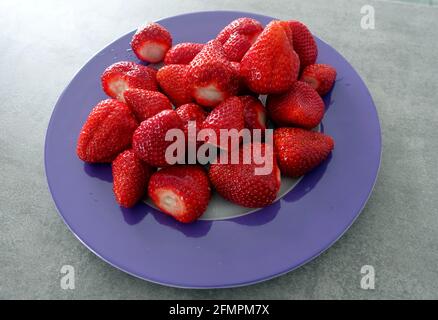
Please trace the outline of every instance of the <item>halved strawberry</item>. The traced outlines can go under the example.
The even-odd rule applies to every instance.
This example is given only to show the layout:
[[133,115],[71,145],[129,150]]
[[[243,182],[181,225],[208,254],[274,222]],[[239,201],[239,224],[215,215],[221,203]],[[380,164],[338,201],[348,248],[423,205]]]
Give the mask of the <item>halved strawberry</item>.
[[197,43],[180,43],[171,48],[166,54],[164,61],[165,65],[172,64],[189,64],[197,54],[201,51],[205,44]]
[[172,38],[169,32],[162,26],[156,23],[149,23],[145,25],[138,28],[131,41],[131,46],[133,50],[136,55],[140,60],[152,63],[156,63],[162,61],[166,53],[172,45]]
[[243,105],[239,97],[231,97],[218,105],[206,118],[202,125],[202,129],[211,129],[210,134],[206,138],[205,142],[218,146],[224,149],[229,149],[231,140],[221,141],[220,136],[220,129],[236,129],[238,132],[244,128],[244,122]]
[[292,20],[289,23],[293,36],[293,45],[294,49],[298,55],[300,60],[302,70],[307,66],[315,63],[318,55],[318,48],[315,40],[312,34],[307,27],[307,26],[300,22]]
[[[274,155],[272,146],[258,142],[242,145],[239,151],[239,163],[222,163],[219,161],[211,165],[209,171],[209,177],[214,187],[221,196],[234,203],[246,207],[255,208],[267,206],[274,202],[280,189],[281,181],[280,171]],[[261,163],[253,154],[260,154],[265,157],[265,163]],[[256,148],[258,153],[253,153]],[[262,171],[255,171],[258,169]]]
[[251,130],[255,129],[259,129],[263,131],[266,129],[266,120],[267,120],[265,107],[263,105],[260,100],[252,96],[246,95],[248,96],[241,96],[240,98],[242,102],[244,109],[244,115],[245,127]]
[[157,75],[157,80],[162,90],[176,107],[183,104],[189,103],[193,101],[191,94],[191,90],[189,86],[187,79],[187,72],[190,66],[184,65],[174,65],[167,65],[159,69]]
[[117,157],[112,163],[113,185],[113,189],[117,202],[123,207],[133,207],[146,193],[149,180],[154,170],[153,168],[141,161],[141,160],[131,148],[121,153]]
[[287,91],[297,79],[299,70],[299,60],[297,55],[293,50],[285,30],[284,26],[277,21],[273,21],[266,26],[262,33],[241,60],[240,71],[241,75],[245,80],[246,85],[253,91],[260,94],[281,93]]
[[299,177],[311,171],[327,158],[334,147],[334,142],[332,137],[322,133],[296,128],[279,128],[274,131],[274,145],[280,169],[284,175],[292,177]]
[[198,219],[206,210],[211,196],[210,186],[207,174],[202,166],[196,165],[177,165],[170,167],[164,168],[153,174],[150,180],[148,190],[149,196],[155,205],[162,211],[183,223],[191,223]]
[[135,88],[154,91],[158,90],[156,75],[157,71],[154,69],[128,61],[121,61],[109,66],[104,72],[101,77],[102,87],[106,94],[123,102],[124,102],[123,92],[129,88]]
[[220,32],[216,38],[221,44],[224,44],[229,38],[232,34],[236,33],[248,36],[252,44],[257,37],[263,30],[263,26],[257,20],[246,17],[242,17],[244,18],[239,18],[233,21],[229,24]]
[[172,106],[168,98],[163,94],[159,92],[155,91],[151,91],[139,89],[127,89],[124,93],[124,97],[127,104],[133,112],[139,122],[141,122],[155,115],[164,110],[172,110]]
[[134,116],[125,104],[117,100],[112,99],[108,99],[100,102],[93,108],[82,128],[77,143],[77,155],[81,160],[92,163],[101,162],[111,162],[121,152],[130,146],[132,135],[138,124]]
[[155,167],[162,167],[170,165],[166,158],[166,150],[174,141],[166,141],[166,135],[169,129],[183,129],[183,125],[182,121],[178,115],[174,110],[164,110],[158,114],[142,122],[138,128],[135,131],[132,137],[132,145],[133,149],[140,158],[148,164]]
[[313,64],[308,66],[304,69],[300,80],[308,83],[322,96],[328,93],[332,88],[334,84],[336,79],[337,73],[335,68],[329,65],[325,64]]
[[238,76],[230,63],[227,59],[219,42],[212,40],[206,44],[199,54],[191,61],[187,75],[191,90],[192,95],[196,102],[207,107],[213,107],[227,98],[236,94],[238,89],[239,81]]
[[290,90],[282,94],[276,95],[269,95],[267,99],[267,110],[271,120],[280,126],[297,126],[309,129],[316,127],[321,121],[324,115],[324,102],[318,94],[308,83],[297,81]]

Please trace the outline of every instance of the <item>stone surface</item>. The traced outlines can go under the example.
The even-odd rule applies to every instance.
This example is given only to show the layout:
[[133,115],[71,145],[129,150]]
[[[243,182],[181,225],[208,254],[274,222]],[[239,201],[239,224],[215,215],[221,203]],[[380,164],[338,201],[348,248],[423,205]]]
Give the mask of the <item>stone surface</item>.
[[[376,9],[376,30],[363,31],[360,27],[362,1],[348,0],[284,1],[225,0],[214,2],[197,0],[175,1],[84,1],[38,1],[38,5],[10,0],[2,0],[0,4],[0,94],[2,98],[0,122],[0,298],[55,298],[66,299],[85,298],[148,299],[231,298],[257,299],[423,298],[438,298],[438,172],[436,168],[438,141],[436,126],[438,120],[436,58],[438,46],[438,7],[367,0]],[[188,290],[169,288],[137,279],[114,268],[99,259],[77,240],[58,216],[46,184],[43,162],[43,151],[45,131],[56,100],[75,73],[91,56],[105,45],[144,22],[187,12],[218,9],[249,11],[285,19],[293,18],[305,21],[315,33],[342,53],[360,73],[369,87],[378,108],[383,134],[383,156],[379,178],[372,196],[361,216],[341,240],[317,259],[296,271],[264,283],[242,288],[219,290]],[[65,291],[60,288],[60,267],[67,263],[76,268],[76,290]],[[365,291],[360,288],[361,267],[367,264],[374,265],[377,278],[375,291]]]

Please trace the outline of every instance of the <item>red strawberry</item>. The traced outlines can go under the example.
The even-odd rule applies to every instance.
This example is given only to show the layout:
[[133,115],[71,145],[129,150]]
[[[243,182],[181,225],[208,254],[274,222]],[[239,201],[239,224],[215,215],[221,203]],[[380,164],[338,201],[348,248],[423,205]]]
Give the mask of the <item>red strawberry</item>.
[[292,48],[284,27],[278,21],[274,21],[269,24],[244,56],[241,62],[240,72],[248,87],[253,91],[261,94],[276,93],[280,93],[289,89],[297,79],[299,70],[299,61],[298,57]]
[[292,30],[288,21],[276,21],[273,23],[276,23],[281,26],[284,30],[291,46],[293,47],[293,34]]
[[260,100],[252,96],[246,96],[240,97],[244,108],[244,114],[245,128],[251,129],[257,129],[266,130],[266,111],[263,105]]
[[246,35],[237,33],[233,33],[223,45],[223,49],[229,61],[240,62],[244,55],[248,50],[252,44],[250,37]]
[[257,37],[263,30],[263,26],[256,20],[251,18],[243,17],[233,21],[229,24],[220,32],[216,38],[221,44],[224,44],[232,34],[236,33],[248,36],[252,44]]
[[136,55],[140,60],[152,63],[156,63],[162,61],[166,53],[172,45],[172,38],[169,32],[162,26],[156,23],[148,23],[148,24],[139,28],[134,35],[131,42],[131,46],[133,50]]
[[177,113],[173,110],[164,110],[158,114],[142,122],[138,128],[135,131],[132,138],[132,145],[134,150],[139,157],[148,164],[155,167],[162,167],[170,165],[166,160],[166,150],[174,141],[166,141],[165,138],[168,130],[174,129],[178,129],[182,130],[183,124]]
[[121,152],[130,146],[132,135],[138,124],[128,107],[122,102],[112,99],[108,99],[98,103],[92,110],[82,128],[77,143],[77,154],[81,160],[92,163],[99,162],[110,162]]
[[159,92],[139,89],[127,89],[124,93],[124,97],[128,106],[130,107],[137,119],[141,122],[155,115],[164,110],[172,110],[172,106],[169,100],[166,96]]
[[101,77],[102,87],[106,94],[113,98],[116,98],[121,101],[124,102],[123,92],[129,88],[135,88],[154,91],[158,90],[156,79],[156,75],[157,71],[155,69],[127,61],[121,61],[112,65],[105,70]]
[[227,59],[219,42],[213,40],[206,44],[199,54],[191,61],[188,73],[188,80],[190,84],[192,95],[197,103],[207,107],[213,107],[227,98],[236,94],[238,89],[239,80],[235,70]]
[[315,63],[318,55],[318,48],[312,34],[307,27],[302,23],[298,21],[289,21],[290,27],[292,31],[293,35],[293,45],[294,49],[298,55],[300,60],[301,65],[301,69],[303,69],[307,66]]
[[187,130],[187,126],[189,121],[195,121],[199,129],[200,127],[207,116],[207,112],[201,107],[198,105],[194,103],[190,103],[181,106],[176,109],[177,114],[180,116],[181,120],[185,123],[184,127],[184,131],[185,131]]
[[112,163],[113,185],[113,189],[117,202],[123,207],[133,207],[143,196],[146,193],[149,180],[153,172],[153,168],[142,162],[132,149],[120,153]]
[[[235,164],[230,163],[226,164],[218,162],[211,165],[209,171],[209,178],[215,188],[220,195],[226,199],[236,204],[246,207],[255,208],[267,206],[274,202],[280,189],[281,181],[280,171],[273,153],[272,146],[265,144],[256,142],[242,146],[239,151],[239,163]],[[262,156],[266,156],[266,162],[270,165],[260,164],[255,164],[260,162],[252,156],[255,148],[257,148]],[[265,167],[267,172],[257,172],[256,169],[260,169]],[[249,161],[245,161],[245,152]]]
[[184,65],[166,65],[158,70],[157,77],[158,82],[161,88],[171,101],[176,106],[192,102],[193,100],[191,96],[191,93],[187,79],[187,72],[190,66]]
[[279,128],[274,131],[274,140],[275,150],[281,171],[284,175],[292,177],[298,177],[307,173],[316,167],[327,158],[334,147],[334,141],[331,137],[322,133],[296,128]]
[[[220,141],[220,129],[236,129],[238,132],[244,128],[244,122],[243,105],[241,101],[238,97],[231,97],[226,100],[220,104],[209,114],[205,120],[202,125],[202,129],[210,129],[211,131],[206,138],[205,142],[209,142],[211,144],[219,146],[224,149],[228,149],[231,140],[227,141]],[[214,140],[212,139],[217,138]]]
[[309,129],[316,127],[321,121],[324,115],[324,102],[315,90],[308,84],[304,82],[297,81],[290,90],[285,93],[278,95],[269,95],[266,104],[269,116],[278,126],[287,125],[297,126]]
[[153,174],[149,182],[148,193],[154,204],[162,211],[183,223],[191,223],[200,217],[206,210],[211,196],[211,192],[208,177],[203,167],[198,165],[179,165],[165,168],[164,168]]
[[176,109],[177,114],[179,115],[184,124],[183,130],[187,140],[188,138],[188,131],[189,121],[195,122],[196,128],[195,132],[195,136],[190,135],[190,141],[194,141],[197,146],[199,146],[203,143],[197,141],[197,135],[201,127],[203,122],[207,116],[207,112],[205,112],[203,108],[198,105],[194,103],[190,103],[181,106]]
[[337,74],[336,69],[329,65],[325,64],[313,64],[308,66],[304,69],[300,80],[308,83],[322,96],[328,93],[332,88],[335,82]]
[[201,51],[205,44],[195,43],[180,43],[171,48],[167,53],[165,57],[164,62],[166,65],[171,64],[189,64],[197,54]]

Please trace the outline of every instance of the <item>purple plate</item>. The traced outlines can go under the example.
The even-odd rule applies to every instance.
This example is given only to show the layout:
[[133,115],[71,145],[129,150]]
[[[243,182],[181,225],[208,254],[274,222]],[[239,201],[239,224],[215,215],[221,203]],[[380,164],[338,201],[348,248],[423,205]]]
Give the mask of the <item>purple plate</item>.
[[[137,60],[130,49],[131,32],[114,42],[97,54],[82,68],[63,92],[54,109],[47,132],[45,148],[45,167],[50,191],[62,218],[74,234],[94,253],[112,265],[130,274],[146,280],[170,286],[193,288],[215,288],[241,286],[263,281],[288,272],[310,261],[332,245],[349,228],[364,206],[371,192],[378,173],[381,150],[380,126],[376,110],[366,86],[348,62],[330,46],[318,39],[319,62],[332,64],[338,71],[338,80],[331,94],[325,98],[327,110],[323,123],[323,130],[335,138],[336,148],[328,160],[301,180],[295,188],[271,206],[241,217],[217,221],[199,221],[190,225],[183,225],[143,203],[132,209],[121,209],[113,198],[110,165],[87,165],[78,159],[75,152],[77,136],[92,107],[106,97],[100,87],[100,75],[107,66],[119,60]],[[218,32],[233,19],[244,16],[252,17],[266,24],[274,18],[242,12],[200,12],[163,19],[158,21],[172,33],[174,42],[205,42],[215,37]]]

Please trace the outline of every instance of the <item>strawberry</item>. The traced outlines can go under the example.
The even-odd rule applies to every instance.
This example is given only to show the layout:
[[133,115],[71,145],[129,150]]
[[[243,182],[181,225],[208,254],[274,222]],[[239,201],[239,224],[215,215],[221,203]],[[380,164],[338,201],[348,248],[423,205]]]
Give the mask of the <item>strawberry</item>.
[[240,62],[242,58],[251,46],[252,44],[250,37],[246,35],[237,33],[233,33],[223,45],[223,49],[226,56],[227,56],[228,60],[236,62]]
[[260,94],[281,93],[289,89],[297,79],[299,70],[299,61],[298,57],[292,48],[284,27],[279,21],[274,21],[268,24],[256,41],[247,52],[242,59],[240,67],[240,73],[249,89]]
[[148,193],[154,204],[162,211],[183,223],[191,223],[200,217],[206,211],[211,195],[211,190],[207,174],[202,166],[196,165],[178,165],[170,167],[164,168],[153,174],[149,182]]
[[260,100],[252,96],[246,95],[248,96],[241,96],[240,98],[244,108],[244,117],[245,127],[251,130],[256,129],[261,129],[263,132],[266,128],[266,111],[263,105]]
[[199,54],[192,60],[187,74],[190,85],[193,98],[200,104],[207,107],[213,107],[227,98],[236,94],[238,89],[239,81],[238,76],[231,64],[227,59],[219,42],[212,40],[206,44]]
[[176,110],[177,113],[181,119],[185,124],[184,127],[184,131],[186,131],[188,122],[190,121],[194,121],[197,123],[197,127],[199,128],[207,117],[207,113],[203,108],[198,105],[194,103],[191,103],[180,106]]
[[157,63],[163,60],[166,53],[172,45],[172,38],[169,32],[162,26],[156,23],[149,23],[137,29],[131,41],[131,45],[132,49],[138,58],[143,61],[151,63]]
[[188,129],[189,121],[195,122],[196,126],[196,130],[195,132],[196,136],[190,136],[190,141],[194,141],[198,147],[203,143],[197,142],[197,135],[201,127],[203,122],[207,116],[207,112],[205,112],[203,108],[198,105],[194,103],[190,103],[181,106],[176,109],[177,114],[179,115],[184,124],[183,129],[187,140],[188,138]]
[[281,126],[286,125],[297,126],[309,129],[316,127],[321,121],[324,115],[324,102],[315,90],[308,84],[304,82],[297,81],[290,90],[282,94],[276,95],[269,95],[266,104],[269,116],[277,125]]
[[173,110],[164,110],[158,114],[142,122],[138,128],[135,131],[132,138],[132,145],[134,150],[139,157],[148,164],[155,167],[162,167],[170,165],[166,160],[166,150],[174,141],[165,141],[166,133],[172,129],[178,129],[182,130],[183,124],[177,113]]
[[160,86],[163,91],[175,106],[177,106],[188,103],[192,102],[193,100],[191,96],[191,93],[187,79],[187,72],[189,68],[187,65],[166,65],[158,70],[157,77],[158,82]]
[[[272,146],[263,143],[255,142],[250,144],[246,144],[241,147],[239,151],[239,163],[222,163],[219,161],[211,165],[209,171],[209,177],[211,182],[219,194],[226,199],[234,203],[245,207],[256,208],[267,206],[274,202],[280,189],[281,181],[280,171],[274,156]],[[258,149],[262,156],[266,156],[266,160],[269,165],[259,163],[253,156],[254,149]],[[267,169],[266,172],[257,172],[256,169],[260,169],[264,167]],[[245,162],[245,153],[247,154]]]
[[276,21],[273,23],[275,23],[281,26],[285,32],[290,44],[292,44],[291,45],[293,49],[293,34],[292,30],[288,21]]
[[156,70],[133,62],[125,61],[120,61],[108,67],[101,76],[101,80],[103,89],[108,96],[112,97],[124,102],[123,92],[129,88],[135,88],[154,91],[158,90],[156,79]]
[[337,74],[336,69],[329,65],[325,64],[313,64],[308,66],[304,69],[300,80],[308,83],[322,96],[326,95],[332,88],[335,82]]
[[[205,142],[209,142],[211,144],[219,146],[224,149],[229,149],[231,139],[228,141],[220,141],[220,129],[228,129],[226,130],[235,129],[238,131],[242,130],[244,127],[244,122],[243,105],[241,101],[238,97],[231,97],[226,100],[220,104],[209,114],[205,120],[202,125],[202,129],[209,129],[212,131],[206,136]],[[211,139],[216,138],[216,141]]]
[[172,106],[169,100],[166,96],[159,92],[139,89],[127,89],[124,93],[124,97],[127,104],[133,112],[139,122],[141,122],[155,115],[164,110],[172,110]]
[[263,26],[256,20],[251,18],[243,17],[233,21],[229,24],[220,32],[216,38],[221,44],[224,44],[229,38],[232,34],[237,33],[243,35],[248,36],[252,44],[257,37],[263,30]]
[[166,54],[164,61],[165,65],[174,64],[189,64],[197,54],[201,51],[205,44],[195,43],[180,43],[171,48]]
[[117,202],[123,207],[129,208],[134,206],[143,196],[146,193],[149,180],[153,172],[153,168],[146,164],[136,155],[132,149],[130,149],[120,153],[112,163],[113,185],[113,189]]
[[294,49],[298,55],[300,60],[301,65],[301,69],[303,69],[307,66],[315,63],[318,55],[318,48],[316,43],[312,34],[309,30],[306,25],[298,21],[293,21],[292,19],[289,23],[293,36],[293,45]]
[[77,143],[77,155],[81,160],[92,163],[101,162],[110,162],[121,152],[130,146],[132,135],[138,124],[127,105],[121,102],[113,99],[108,99],[100,102],[93,108],[82,128]]
[[274,142],[275,150],[281,171],[284,175],[292,177],[299,177],[311,171],[327,158],[334,147],[334,142],[332,137],[322,133],[296,128],[279,128],[274,131]]

